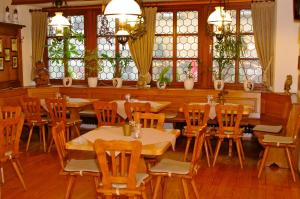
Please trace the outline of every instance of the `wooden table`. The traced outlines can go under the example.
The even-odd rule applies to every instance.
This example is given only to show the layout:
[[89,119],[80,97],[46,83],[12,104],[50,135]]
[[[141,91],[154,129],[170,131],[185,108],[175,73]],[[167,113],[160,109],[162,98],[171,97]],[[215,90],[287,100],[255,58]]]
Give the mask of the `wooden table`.
[[[157,113],[161,111],[171,104],[171,102],[167,101],[154,101],[138,100],[134,100],[131,102],[146,103],[150,103],[150,112],[155,113]],[[116,102],[118,106],[118,110],[117,111],[118,115],[119,115],[124,119],[128,118],[127,117],[125,110],[124,103],[125,105],[125,100],[114,100],[111,102]]]
[[[93,142],[87,140],[86,138],[90,132],[90,134],[96,131],[92,130],[83,135],[72,140],[66,143],[66,148],[70,150],[75,150],[90,151],[94,151]],[[142,155],[146,155],[157,156],[161,155],[166,152],[169,147],[171,146],[171,142],[169,141],[165,141],[163,142],[157,141],[157,143],[150,144],[144,145],[142,147]],[[180,130],[174,129],[168,130],[166,129],[161,131],[169,131],[168,133],[174,134],[175,138],[177,138],[180,134]],[[107,129],[107,133],[109,133],[109,129]],[[98,127],[101,128],[107,128],[105,127]],[[101,136],[98,137],[101,138]]]
[[[92,105],[94,101],[96,101],[99,99],[93,99],[75,98],[68,98],[70,99],[66,100],[67,104],[67,108],[70,112],[70,119],[72,119],[76,120],[80,119],[80,117],[79,113],[81,110],[86,108]],[[48,113],[47,105],[46,107],[45,99],[41,99],[41,105]]]

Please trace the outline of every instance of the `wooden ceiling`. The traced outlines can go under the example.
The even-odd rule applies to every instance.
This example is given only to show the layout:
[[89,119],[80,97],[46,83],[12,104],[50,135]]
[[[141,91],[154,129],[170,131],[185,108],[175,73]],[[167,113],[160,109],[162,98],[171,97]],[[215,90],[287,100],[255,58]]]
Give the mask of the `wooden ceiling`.
[[[161,4],[162,5],[166,5],[170,4],[170,5],[174,4],[178,5],[193,4],[203,4],[208,3],[211,1],[215,2],[219,2],[219,0],[141,0],[143,3],[157,5]],[[44,4],[48,4],[53,2],[53,0],[12,0],[12,5],[27,5]],[[101,2],[106,3],[110,1],[111,0],[102,0],[98,1],[92,0],[67,0],[67,2],[69,2],[80,5],[84,5],[93,3],[96,4],[101,4]],[[242,2],[251,2],[251,0],[227,0],[231,3]]]

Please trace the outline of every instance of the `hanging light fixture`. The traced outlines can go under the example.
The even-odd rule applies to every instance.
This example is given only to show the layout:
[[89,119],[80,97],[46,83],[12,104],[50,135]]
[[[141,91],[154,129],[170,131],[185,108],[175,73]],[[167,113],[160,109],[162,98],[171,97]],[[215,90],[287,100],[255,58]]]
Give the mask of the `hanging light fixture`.
[[[134,0],[111,0],[107,5],[105,8],[104,13],[104,17],[112,17],[113,19],[117,19],[118,21],[117,33],[115,35],[118,42],[124,45],[125,45],[129,38],[136,39],[144,34],[146,30],[145,29],[145,18],[142,11],[140,3]],[[108,28],[105,27],[101,27],[99,31],[104,30]],[[105,18],[102,19],[105,20]]]
[[[66,17],[64,17],[62,12],[55,12],[55,16],[51,18],[50,19],[50,23],[48,24],[51,29],[52,27],[54,31],[54,35],[58,37],[63,37],[64,29],[65,28],[69,28],[71,25],[69,21]],[[53,5],[57,6],[56,7],[56,8],[60,8],[62,6],[63,2],[63,0],[53,0]],[[65,3],[66,5],[66,0]]]
[[[215,7],[215,9],[209,16],[207,22],[209,24],[215,25],[216,27],[216,31],[214,32],[218,40],[222,40],[222,39],[224,36],[226,29],[225,31],[225,26],[230,24],[232,21],[232,19],[229,11],[226,10],[226,0],[219,0],[219,5]],[[212,0],[210,2],[211,4]]]

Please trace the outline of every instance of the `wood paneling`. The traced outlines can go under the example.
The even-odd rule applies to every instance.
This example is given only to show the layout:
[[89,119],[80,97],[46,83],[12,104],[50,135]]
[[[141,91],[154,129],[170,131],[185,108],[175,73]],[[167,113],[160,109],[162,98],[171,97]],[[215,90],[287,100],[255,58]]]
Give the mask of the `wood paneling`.
[[59,87],[44,87],[40,88],[28,88],[27,91],[28,96],[32,97],[45,98],[55,98],[57,93],[59,93]]
[[10,105],[12,106],[16,106],[20,105],[21,99],[23,96],[27,95],[27,90],[23,88],[18,88],[14,89],[0,90],[0,106]]
[[[3,58],[3,64],[4,70],[0,70],[0,88],[19,87],[23,85],[22,63],[22,58],[21,37],[21,30],[24,26],[20,25],[1,22],[0,23],[0,37],[2,44],[1,48],[0,57]],[[12,51],[12,39],[17,39],[17,51]],[[10,60],[5,60],[5,49],[9,49],[10,50],[10,54],[9,56]],[[13,68],[13,57],[17,57],[17,68]]]

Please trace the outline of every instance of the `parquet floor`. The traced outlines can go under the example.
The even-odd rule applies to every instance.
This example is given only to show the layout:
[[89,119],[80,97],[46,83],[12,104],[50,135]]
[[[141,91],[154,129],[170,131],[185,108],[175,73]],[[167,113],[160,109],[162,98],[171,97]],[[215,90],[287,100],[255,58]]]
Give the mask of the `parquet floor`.
[[[296,199],[300,199],[300,191],[299,174],[297,177],[297,183],[293,182],[288,169],[266,168],[263,173],[261,179],[257,179],[257,165],[259,150],[259,146],[254,142],[246,142],[244,146],[246,157],[245,168],[241,170],[236,154],[230,159],[226,154],[226,148],[221,149],[223,153],[220,155],[215,167],[208,168],[204,158],[203,157],[202,165],[197,175],[196,181],[201,197],[207,199],[213,198],[232,199],[279,199],[283,198]],[[24,177],[28,190],[24,191],[13,170],[9,163],[4,164],[5,183],[2,187],[2,199],[63,199],[66,188],[66,178],[59,175],[60,166],[58,161],[58,157],[55,150],[49,153],[43,153],[36,138],[34,143],[30,146],[30,152],[21,154],[21,162],[25,171]],[[82,177],[77,179],[73,192],[72,199],[81,199],[96,198],[96,194],[93,179],[86,177]],[[165,180],[164,192],[161,196],[162,199],[180,199],[184,198],[179,181],[175,180]],[[176,152],[168,151],[164,156],[170,157],[176,159],[182,158],[185,140],[180,138],[177,142]],[[24,150],[24,141],[21,145],[21,150]],[[148,193],[150,199],[151,193],[149,188]],[[191,198],[195,198],[191,190]],[[76,151],[71,155],[78,154]],[[93,156],[93,154],[88,154],[88,156]]]

